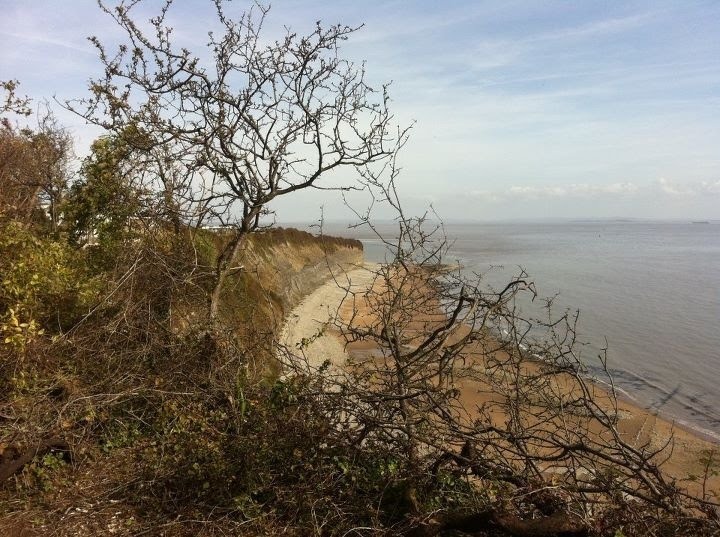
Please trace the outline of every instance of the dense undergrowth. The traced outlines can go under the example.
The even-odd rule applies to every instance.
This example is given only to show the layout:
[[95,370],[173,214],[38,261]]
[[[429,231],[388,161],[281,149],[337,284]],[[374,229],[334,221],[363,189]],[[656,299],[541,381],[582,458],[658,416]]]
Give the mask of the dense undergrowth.
[[[2,330],[4,335],[0,366],[0,437],[3,468],[29,454],[28,460],[0,482],[0,525],[16,535],[221,535],[230,534],[345,535],[374,533],[445,534],[511,535],[508,525],[486,513],[499,505],[516,515],[531,516],[542,502],[523,502],[502,480],[472,480],[462,468],[445,467],[433,474],[420,474],[388,443],[352,444],[343,434],[340,416],[326,412],[317,378],[299,376],[281,379],[271,365],[277,314],[284,312],[280,289],[272,287],[272,249],[283,242],[295,249],[316,245],[330,252],[358,246],[345,240],[319,239],[295,230],[276,230],[254,236],[255,268],[232,277],[224,310],[226,333],[211,333],[203,319],[203,277],[193,256],[210,256],[223,237],[204,232],[191,243],[160,230],[128,238],[123,253],[107,261],[101,246],[82,249],[46,235],[36,226],[4,221],[0,240]],[[618,499],[617,508],[604,511],[582,534],[615,536],[713,534],[709,525]],[[559,530],[516,535],[580,535]],[[548,494],[548,502],[564,501],[561,489]]]
[[[209,263],[223,235],[200,231],[190,242],[162,229],[125,236],[126,249],[119,256],[117,246],[78,248],[62,238],[50,238],[40,226],[4,221],[0,237],[2,288],[0,299],[3,338],[0,366],[0,440],[4,465],[32,452],[31,460],[3,479],[0,504],[3,527],[34,528],[41,534],[104,533],[103,525],[130,533],[164,524],[179,517],[195,520],[209,518],[208,529],[252,524],[259,533],[277,523],[293,525],[311,515],[297,499],[304,486],[325,482],[328,496],[344,478],[343,454],[325,440],[327,425],[311,405],[299,404],[293,384],[279,383],[273,359],[272,336],[287,307],[280,287],[285,281],[271,255],[280,244],[295,250],[312,247],[315,262],[325,263],[320,251],[331,256],[340,249],[358,249],[359,243],[343,239],[317,238],[296,230],[277,229],[253,236],[246,250],[247,269],[229,278],[222,335],[210,334],[203,318],[206,276],[197,269]],[[175,530],[194,535],[200,530],[180,524]],[[60,438],[62,442],[50,447],[47,441]]]

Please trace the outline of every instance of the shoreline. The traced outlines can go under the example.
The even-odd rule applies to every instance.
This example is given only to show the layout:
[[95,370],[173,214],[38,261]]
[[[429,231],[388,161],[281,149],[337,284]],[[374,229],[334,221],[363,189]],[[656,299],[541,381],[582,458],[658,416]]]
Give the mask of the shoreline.
[[[621,417],[618,422],[617,427],[622,436],[638,445],[660,446],[672,437],[671,456],[662,464],[668,475],[680,481],[686,488],[693,488],[695,484],[687,479],[691,475],[702,475],[700,460],[708,451],[720,449],[720,440],[709,431],[699,430],[686,423],[643,406],[620,387],[614,390],[618,413]],[[308,358],[307,367],[317,369],[328,359],[334,367],[341,366],[343,361],[355,353],[371,353],[373,349],[346,345],[339,334],[327,329],[337,312],[344,321],[354,313],[358,313],[357,305],[344,303],[346,294],[332,278],[306,296],[288,316],[281,332],[280,343],[291,349],[299,348],[303,358]],[[373,269],[379,265],[366,263],[345,273],[338,279],[344,283],[350,281],[354,290],[361,292],[373,283]],[[481,404],[485,395],[468,384],[462,384],[461,389],[464,393],[461,399],[468,408]],[[606,397],[610,400],[613,391],[608,384],[600,379],[592,379],[591,384],[598,390],[600,397]],[[720,484],[720,476],[709,481],[716,489]],[[308,344],[298,348],[298,343],[309,338]]]
[[[657,417],[657,418],[673,425],[677,428],[695,436],[702,441],[717,445],[720,450],[720,434],[713,431],[691,423],[682,418],[658,411],[632,397],[627,391],[621,388],[615,387],[616,396],[619,402],[623,402],[637,408],[641,411]],[[602,385],[599,387],[607,391],[607,383],[598,379],[590,379],[593,383]]]
[[[527,270],[541,297],[552,297],[555,314],[579,310],[578,339],[584,342],[581,359],[591,365],[609,340],[608,361],[616,385],[626,390],[637,404],[716,440],[720,439],[720,394],[715,356],[720,345],[720,335],[717,331],[717,305],[712,292],[720,281],[720,234],[706,234],[706,226],[690,226],[690,221],[640,222],[633,226],[608,226],[606,221],[549,223],[540,221],[504,222],[444,223],[451,250],[443,257],[445,261],[459,261],[470,276],[476,272],[482,276],[481,287],[500,287],[522,267]],[[383,259],[385,250],[370,235],[352,231],[345,234],[362,239],[368,260]],[[542,302],[531,304],[529,299],[518,304],[529,317],[543,315]],[[393,233],[392,226],[378,226],[378,233]]]
[[[586,376],[585,379],[608,394],[613,391],[616,399],[620,403],[624,403],[665,422],[669,423],[686,432],[695,435],[701,440],[720,446],[720,433],[692,423],[684,418],[660,411],[652,408],[652,403],[647,404],[635,398],[624,388],[617,385],[614,378],[608,373],[609,377],[612,381],[606,380],[590,375]],[[532,355],[528,360],[542,362],[542,358],[536,355]],[[694,410],[689,407],[685,407],[689,410]],[[639,380],[646,382],[642,379]]]

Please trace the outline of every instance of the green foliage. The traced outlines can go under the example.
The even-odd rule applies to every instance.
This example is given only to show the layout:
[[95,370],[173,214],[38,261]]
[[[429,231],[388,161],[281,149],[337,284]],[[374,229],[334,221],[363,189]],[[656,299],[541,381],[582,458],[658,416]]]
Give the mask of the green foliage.
[[81,170],[81,179],[73,184],[67,197],[63,208],[71,242],[78,244],[87,243],[92,237],[106,250],[109,257],[115,254],[122,243],[130,234],[129,224],[131,217],[138,215],[140,210],[140,193],[132,184],[132,147],[124,136],[104,136],[92,143],[91,154],[84,161]]
[[24,352],[26,346],[36,338],[44,333],[44,329],[39,329],[35,320],[30,318],[27,322],[21,322],[18,318],[14,309],[10,307],[1,322],[0,320],[0,329],[4,335],[3,343],[12,347],[17,350]]
[[50,491],[57,484],[54,479],[54,475],[65,467],[66,463],[62,454],[51,452],[32,462],[27,468],[26,473],[30,475],[39,488],[45,491]]
[[[0,225],[0,370],[11,389],[0,391],[1,422],[11,434],[0,431],[0,448],[25,437],[33,440],[60,431],[81,464],[67,464],[60,454],[40,455],[17,474],[16,490],[35,500],[49,521],[58,510],[51,496],[90,495],[96,504],[95,490],[106,486],[102,496],[131,509],[145,529],[206,518],[210,534],[224,523],[249,534],[277,533],[347,535],[359,527],[390,535],[446,513],[482,512],[502,503],[512,504],[518,491],[492,478],[471,477],[458,463],[419,469],[393,433],[366,437],[348,426],[347,409],[320,379],[299,375],[278,379],[271,372],[275,318],[284,311],[282,272],[277,270],[277,251],[295,247],[328,252],[362,245],[345,239],[317,238],[297,230],[279,229],[257,234],[247,242],[252,266],[230,275],[225,285],[226,332],[208,332],[202,314],[215,262],[227,238],[222,233],[173,227],[162,210],[153,213],[153,202],[132,184],[134,173],[142,173],[142,135],[130,128],[122,136],[99,138],[83,165],[81,178],[64,197],[62,226],[51,239],[32,218],[18,219]],[[638,510],[618,495],[614,506],[597,519],[597,536],[697,534],[693,523]],[[596,477],[612,491],[618,488],[619,475],[610,468]],[[701,459],[706,477],[718,474],[714,452]],[[301,340],[298,347],[305,351],[328,327]],[[92,232],[99,245],[79,249]],[[0,507],[12,493],[9,486],[0,491]],[[74,325],[71,335],[42,345]],[[646,532],[648,521],[661,531]],[[107,280],[113,291],[101,295]],[[196,534],[188,525],[180,534]],[[101,303],[86,320],[85,313]],[[147,219],[151,227],[139,229]]]
[[141,437],[142,433],[140,423],[133,421],[123,422],[125,421],[115,421],[105,434],[101,444],[102,450],[107,453],[113,450],[131,446]]
[[0,235],[0,273],[2,277],[0,284],[0,332],[2,336],[2,344],[24,352],[25,348],[46,331],[53,332],[67,328],[95,300],[100,288],[100,280],[87,277],[80,254],[65,243],[38,236],[25,226],[12,222],[3,226]]

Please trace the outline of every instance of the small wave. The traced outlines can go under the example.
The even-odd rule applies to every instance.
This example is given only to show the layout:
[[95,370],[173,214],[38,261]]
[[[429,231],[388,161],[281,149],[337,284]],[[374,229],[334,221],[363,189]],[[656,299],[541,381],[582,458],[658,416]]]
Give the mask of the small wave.
[[701,416],[710,424],[714,426],[720,426],[720,416],[714,413],[714,408],[702,404],[698,397],[682,393],[676,389],[670,390],[660,384],[631,371],[623,370],[611,370],[612,377],[620,382],[627,381],[632,382],[632,388],[641,389],[646,388],[662,396],[647,406],[650,408],[658,410],[671,401],[693,415]]
[[675,419],[674,421],[678,424],[687,429],[700,435],[710,439],[715,442],[720,442],[720,433],[716,432],[716,431],[699,426],[697,424],[681,419]]
[[621,394],[625,398],[629,400],[637,403],[636,398],[632,396],[629,392],[614,382],[610,382],[599,378],[593,378],[593,381],[604,386],[606,386],[609,390],[613,390],[617,393]]
[[[669,390],[660,383],[629,370],[611,369],[606,372],[601,366],[588,365],[589,379],[608,388],[612,388],[622,397],[646,409],[658,412],[662,409],[662,413],[667,419],[675,422],[705,437],[720,440],[720,426],[720,416],[716,415],[713,408],[703,408],[698,398],[685,395],[677,389]],[[506,329],[502,328],[498,330],[503,340],[507,341],[511,333]],[[638,397],[636,393],[644,391],[653,394],[650,398],[653,402],[648,402],[647,398]],[[531,353],[532,358],[541,361],[545,359],[540,353]],[[698,418],[692,421],[681,417],[677,414],[686,414]],[[517,346],[525,353],[529,350],[527,345],[521,343]],[[610,375],[612,381],[604,380],[606,373]],[[664,408],[669,402],[671,408]],[[703,427],[698,422],[706,424]]]

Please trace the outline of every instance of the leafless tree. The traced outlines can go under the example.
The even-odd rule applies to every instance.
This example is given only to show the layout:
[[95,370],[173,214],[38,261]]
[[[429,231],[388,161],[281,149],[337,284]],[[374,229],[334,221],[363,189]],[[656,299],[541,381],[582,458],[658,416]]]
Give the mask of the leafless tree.
[[72,166],[74,157],[72,137],[66,129],[59,124],[50,110],[46,109],[39,119],[38,129],[32,137],[37,163],[36,172],[34,180],[39,192],[40,201],[44,206],[50,221],[52,234],[58,235],[61,216],[61,203],[69,181],[73,173]]
[[5,120],[0,126],[0,186],[2,190],[0,201],[6,213],[22,221],[29,221],[41,206],[46,212],[50,222],[51,231],[57,235],[60,218],[60,203],[68,182],[72,173],[73,146],[71,136],[57,121],[48,108],[38,114],[37,128],[20,128]]
[[[598,362],[601,378],[608,388],[600,388],[581,359],[576,329],[577,315],[566,312],[554,317],[548,303],[548,314],[540,320],[523,315],[517,304],[538,299],[531,281],[523,271],[500,289],[489,289],[480,275],[469,275],[455,264],[446,264],[451,245],[434,214],[413,218],[405,216],[393,183],[398,171],[391,159],[391,182],[377,181],[370,174],[364,176],[380,201],[392,205],[398,213],[396,234],[388,238],[376,228],[367,212],[357,211],[361,225],[371,228],[388,249],[388,262],[372,270],[372,286],[361,290],[338,278],[347,295],[333,325],[349,349],[347,363],[316,368],[328,414],[333,417],[336,434],[352,449],[393,453],[404,472],[408,509],[420,516],[419,500],[423,483],[432,482],[445,472],[461,475],[482,488],[501,487],[505,503],[480,512],[446,513],[420,523],[418,535],[434,535],[445,529],[495,526],[512,535],[586,535],[594,518],[619,506],[638,506],[661,513],[688,520],[706,517],[712,527],[718,499],[693,497],[661,469],[672,452],[672,438],[661,444],[639,443],[621,434],[619,405],[603,354]],[[285,367],[304,375],[314,357],[291,351]]]
[[113,7],[101,1],[100,5],[125,32],[126,42],[113,53],[96,37],[92,38],[106,71],[103,77],[91,82],[91,98],[67,105],[90,121],[114,131],[131,124],[144,134],[145,151],[161,151],[162,161],[175,167],[175,182],[165,185],[173,202],[184,207],[185,214],[193,214],[197,226],[201,221],[226,228],[226,244],[215,260],[213,288],[209,298],[209,316],[216,319],[223,285],[248,234],[259,228],[272,200],[306,188],[320,188],[319,179],[341,168],[363,168],[389,158],[408,133],[393,128],[386,85],[376,89],[367,83],[364,68],[340,57],[340,44],[359,29],[341,25],[323,27],[319,22],[313,31],[303,36],[289,30],[275,42],[261,37],[268,10],[259,4],[235,18],[230,13],[230,5],[224,0],[212,1],[220,33],[210,33],[206,54],[197,55],[175,44],[166,18],[174,1],[168,0],[159,15],[149,21],[151,31],[143,30],[135,12],[140,1],[123,2]]
[[29,98],[25,96],[17,96],[17,90],[19,83],[17,80],[8,80],[6,81],[0,81],[0,90],[3,95],[1,100],[0,98],[0,113],[6,113],[8,112],[26,116],[31,114],[31,110],[29,106],[30,102]]

